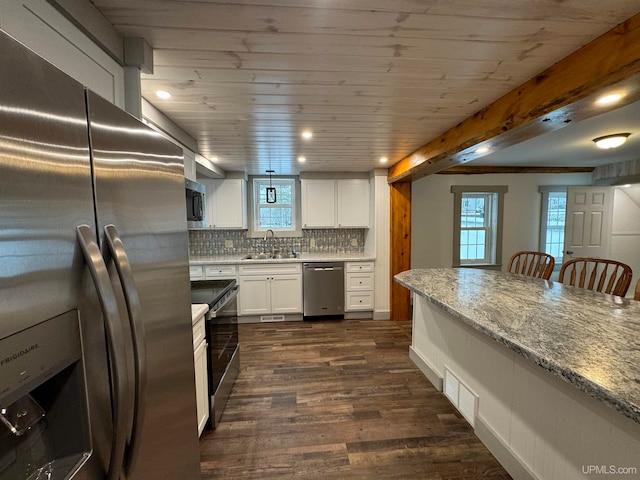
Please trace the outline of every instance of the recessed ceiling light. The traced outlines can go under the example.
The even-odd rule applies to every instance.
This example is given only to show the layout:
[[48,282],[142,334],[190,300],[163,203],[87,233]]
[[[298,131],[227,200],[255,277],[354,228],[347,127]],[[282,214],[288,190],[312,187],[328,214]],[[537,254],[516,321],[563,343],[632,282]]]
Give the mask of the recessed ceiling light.
[[172,95],[168,92],[163,90],[159,90],[155,92],[157,96],[162,99],[168,99],[172,97]]
[[216,162],[218,161],[218,157],[216,156],[213,156],[209,157],[209,160],[215,163]]
[[297,160],[299,161],[297,162],[304,163],[306,160],[307,159],[303,156],[299,156]]
[[302,132],[302,137],[305,139],[311,139],[313,137],[313,133],[312,132],[307,130]]
[[482,154],[487,153],[490,149],[489,147],[485,146],[481,147],[480,147],[475,150],[474,153],[478,154]]
[[389,160],[388,159],[387,157],[381,157],[379,160],[379,162],[384,164],[385,163]]
[[605,149],[609,149],[618,147],[625,143],[627,139],[631,134],[629,133],[620,133],[616,134],[608,135],[592,139],[598,148]]
[[604,96],[599,98],[596,102],[597,104],[602,105],[607,105],[618,102],[622,97],[623,95],[620,93],[616,93],[607,95]]
[[631,184],[625,184],[621,186],[624,188],[630,188],[631,186]]

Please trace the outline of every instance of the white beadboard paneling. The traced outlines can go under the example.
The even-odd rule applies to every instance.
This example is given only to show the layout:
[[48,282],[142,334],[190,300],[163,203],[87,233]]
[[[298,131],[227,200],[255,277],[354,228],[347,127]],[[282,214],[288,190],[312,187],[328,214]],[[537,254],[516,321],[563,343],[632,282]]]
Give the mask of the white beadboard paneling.
[[463,324],[421,297],[416,295],[414,303],[414,323],[412,347],[435,372],[444,374],[445,365],[460,381],[478,395],[478,416],[510,454],[512,460],[518,462],[539,479],[586,479],[595,477],[582,473],[590,465],[600,466],[637,467],[640,449],[640,425],[544,370],[530,361]]

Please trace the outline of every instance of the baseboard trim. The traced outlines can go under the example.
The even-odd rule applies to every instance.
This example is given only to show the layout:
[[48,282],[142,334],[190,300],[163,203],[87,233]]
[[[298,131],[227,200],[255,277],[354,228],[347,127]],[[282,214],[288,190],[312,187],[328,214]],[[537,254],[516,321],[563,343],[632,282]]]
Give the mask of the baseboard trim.
[[388,310],[375,310],[373,314],[373,319],[376,320],[390,320],[390,311]]
[[437,373],[437,372],[421,354],[411,346],[409,348],[409,357],[425,376],[434,386],[438,391],[443,392],[443,377]]
[[532,472],[510,448],[480,416],[476,416],[474,432],[477,436],[498,461],[513,478],[517,480],[540,480],[540,478]]

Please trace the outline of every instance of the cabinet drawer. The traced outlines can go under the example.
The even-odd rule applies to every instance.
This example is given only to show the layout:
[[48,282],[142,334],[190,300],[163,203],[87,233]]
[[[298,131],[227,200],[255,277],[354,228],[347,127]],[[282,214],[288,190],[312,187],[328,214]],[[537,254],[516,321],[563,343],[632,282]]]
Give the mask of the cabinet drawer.
[[353,272],[374,272],[374,262],[347,262],[346,265],[346,273]]
[[204,268],[204,275],[205,279],[228,278],[235,278],[236,274],[236,266],[230,264],[228,265],[206,265]]
[[373,310],[373,292],[347,292],[346,297],[346,305],[345,310],[349,311],[366,310]]
[[190,265],[189,270],[190,280],[193,281],[202,280],[204,279],[203,268],[201,265],[195,265],[197,266]]
[[297,262],[295,263],[290,263],[249,264],[239,265],[239,275],[269,275],[292,274],[301,274],[301,264]]
[[374,273],[347,273],[346,278],[346,287],[347,291],[373,290]]
[[193,346],[195,350],[204,340],[205,338],[205,320],[203,315],[193,326]]

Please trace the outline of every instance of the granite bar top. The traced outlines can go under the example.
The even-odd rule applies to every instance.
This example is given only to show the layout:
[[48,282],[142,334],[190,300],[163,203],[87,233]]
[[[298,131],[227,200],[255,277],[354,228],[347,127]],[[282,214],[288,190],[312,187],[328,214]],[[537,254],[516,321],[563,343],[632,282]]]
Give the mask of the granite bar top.
[[476,330],[481,332],[635,421],[640,423],[640,302],[563,285],[558,283],[508,273],[470,268],[452,269],[417,269],[403,272],[394,276],[396,281]]
[[335,253],[337,252],[319,253],[314,253],[300,252],[296,258],[264,259],[260,259],[242,260],[243,254],[206,256],[194,256],[190,257],[190,265],[221,264],[275,263],[290,263],[339,261],[375,261],[375,256],[365,253],[357,252]]

